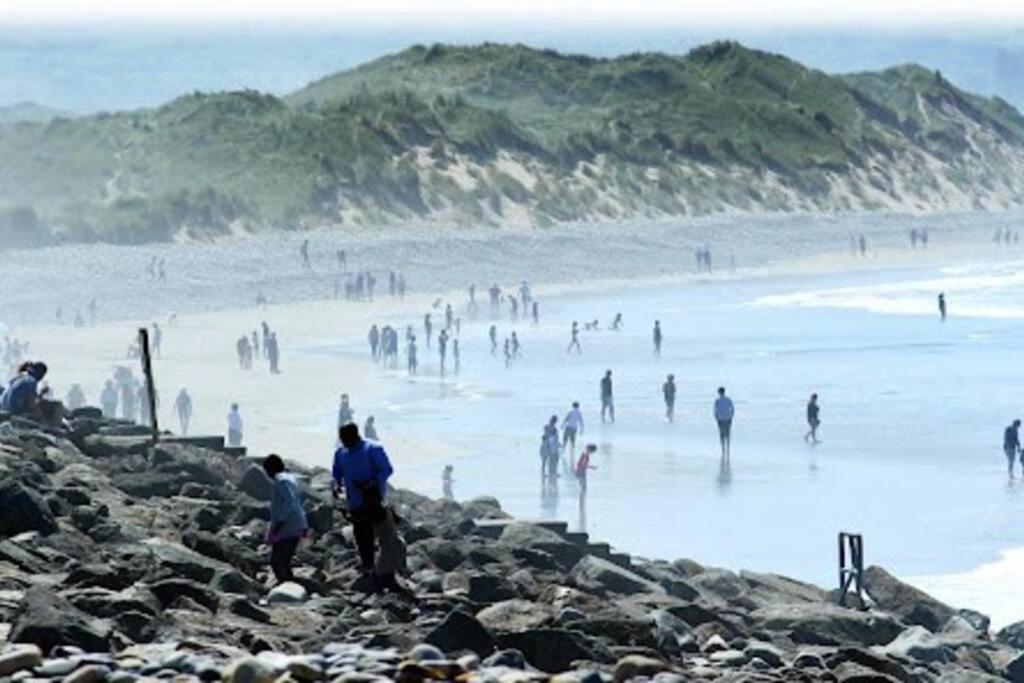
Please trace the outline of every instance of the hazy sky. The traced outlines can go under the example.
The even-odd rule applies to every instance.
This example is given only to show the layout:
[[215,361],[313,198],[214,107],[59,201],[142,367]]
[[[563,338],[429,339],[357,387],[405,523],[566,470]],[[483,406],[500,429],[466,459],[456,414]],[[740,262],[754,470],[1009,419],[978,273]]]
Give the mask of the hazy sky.
[[570,19],[577,23],[610,20],[644,23],[670,20],[722,24],[765,24],[891,27],[895,24],[917,27],[936,24],[995,23],[1024,18],[1023,4],[1017,0],[851,0],[836,2],[814,0],[376,0],[121,0],[6,0],[3,21],[60,21],[85,20],[103,22],[113,19],[162,20],[248,21],[266,19],[292,21],[315,20],[396,19],[449,22],[488,18]]

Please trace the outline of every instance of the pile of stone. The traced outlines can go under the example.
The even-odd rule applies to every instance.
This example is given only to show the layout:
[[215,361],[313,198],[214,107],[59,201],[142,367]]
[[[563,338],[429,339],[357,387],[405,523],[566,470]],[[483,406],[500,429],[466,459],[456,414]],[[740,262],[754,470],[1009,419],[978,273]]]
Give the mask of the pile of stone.
[[361,576],[352,538],[333,508],[327,471],[294,467],[304,490],[313,536],[299,548],[295,582],[272,588],[263,544],[271,486],[259,467],[246,457],[180,443],[152,444],[143,429],[82,409],[61,429],[46,429],[29,422],[0,415],[0,681],[62,680],[74,683],[124,682],[146,679],[368,683],[375,680],[484,682],[655,680],[659,683],[705,680],[738,681],[945,682],[1024,681],[1024,623],[990,634],[986,617],[942,604],[875,567],[867,571],[868,604],[843,609],[828,591],[780,576],[703,567],[692,560],[615,562],[548,528],[507,519],[496,500],[484,498],[457,505],[398,490],[391,494],[409,550],[410,575],[404,581],[417,597],[372,594]]

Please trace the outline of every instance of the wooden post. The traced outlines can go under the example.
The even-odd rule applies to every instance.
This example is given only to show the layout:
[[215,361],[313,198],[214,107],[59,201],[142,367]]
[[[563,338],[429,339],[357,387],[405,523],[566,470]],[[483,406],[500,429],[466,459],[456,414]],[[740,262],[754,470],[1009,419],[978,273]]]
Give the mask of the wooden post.
[[[847,595],[852,585],[863,608],[863,539],[861,534],[854,534],[841,531],[838,535],[839,585],[839,592],[838,605],[845,606]],[[847,562],[847,549],[849,549],[849,566]]]
[[139,331],[140,354],[142,362],[142,367],[147,385],[147,396],[150,412],[150,419],[153,439],[155,443],[159,442],[159,430],[157,414],[156,397],[156,391],[153,377],[148,328],[140,328]]

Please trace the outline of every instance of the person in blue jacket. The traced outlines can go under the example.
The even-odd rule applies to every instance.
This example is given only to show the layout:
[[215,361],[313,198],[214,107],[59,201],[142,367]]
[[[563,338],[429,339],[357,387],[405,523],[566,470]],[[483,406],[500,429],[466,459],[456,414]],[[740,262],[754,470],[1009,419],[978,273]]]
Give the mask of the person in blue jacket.
[[277,454],[270,454],[263,461],[264,471],[273,483],[270,514],[270,527],[266,539],[271,548],[270,564],[277,582],[282,583],[293,580],[292,563],[299,541],[308,534],[308,524],[302,502],[301,491],[293,475],[285,471],[284,461]]
[[346,517],[352,522],[353,533],[363,570],[372,575],[375,564],[375,526],[387,514],[384,506],[387,490],[387,481],[394,471],[387,454],[380,444],[362,439],[356,424],[346,424],[339,429],[339,436],[342,446],[335,451],[332,471],[333,493],[337,499],[344,490],[347,507]]

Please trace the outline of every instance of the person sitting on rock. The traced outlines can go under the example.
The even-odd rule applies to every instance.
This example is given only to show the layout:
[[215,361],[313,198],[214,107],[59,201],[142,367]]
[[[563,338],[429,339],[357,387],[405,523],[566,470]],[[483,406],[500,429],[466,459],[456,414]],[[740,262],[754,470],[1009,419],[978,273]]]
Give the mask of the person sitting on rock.
[[0,397],[0,411],[18,415],[40,417],[39,392],[39,384],[47,373],[47,366],[39,361],[33,363],[25,363],[20,367],[17,375],[8,385]]
[[346,517],[352,524],[353,532],[363,571],[368,574],[373,574],[375,563],[375,540],[374,527],[385,514],[384,503],[387,491],[387,481],[394,472],[386,452],[380,444],[362,439],[357,425],[350,423],[340,427],[339,436],[342,446],[336,450],[332,470],[333,485],[332,490],[334,497],[338,498],[343,490],[347,504]]
[[302,502],[301,492],[294,476],[286,471],[283,460],[277,454],[270,454],[263,460],[263,470],[273,482],[270,513],[270,527],[266,539],[271,548],[270,565],[278,584],[293,580],[292,563],[299,541],[308,534],[308,525]]

